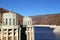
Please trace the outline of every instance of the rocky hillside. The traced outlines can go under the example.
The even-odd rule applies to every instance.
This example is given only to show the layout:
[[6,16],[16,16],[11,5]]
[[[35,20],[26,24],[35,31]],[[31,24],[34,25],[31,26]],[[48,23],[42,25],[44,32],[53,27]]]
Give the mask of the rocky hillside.
[[8,10],[1,8],[0,9],[0,13],[4,13],[9,12]]
[[18,14],[17,13],[18,19],[18,25],[22,25],[23,23],[23,16]]
[[43,15],[31,16],[33,20],[33,24],[38,25],[42,25],[40,24],[45,25],[60,25],[60,13],[56,14]]

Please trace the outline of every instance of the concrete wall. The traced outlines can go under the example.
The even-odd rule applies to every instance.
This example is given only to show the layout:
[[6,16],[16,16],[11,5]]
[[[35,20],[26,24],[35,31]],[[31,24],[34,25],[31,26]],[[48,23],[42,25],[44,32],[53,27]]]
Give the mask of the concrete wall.
[[[6,25],[6,19],[7,21],[7,25],[16,25],[18,21],[17,22],[18,18],[17,20],[16,15],[15,13],[8,12],[10,13],[5,13],[4,12],[3,17],[2,21],[3,19],[3,24]],[[10,21],[11,21],[11,22],[10,23]]]
[[32,19],[29,17],[24,17],[23,20],[23,25],[26,25],[28,27],[32,27]]

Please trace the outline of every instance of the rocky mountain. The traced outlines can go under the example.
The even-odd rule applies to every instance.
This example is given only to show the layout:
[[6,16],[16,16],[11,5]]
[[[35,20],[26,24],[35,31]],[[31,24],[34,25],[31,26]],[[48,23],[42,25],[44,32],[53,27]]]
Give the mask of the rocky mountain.
[[18,25],[22,25],[23,23],[23,16],[18,14],[17,13],[18,19]]
[[0,13],[4,13],[9,12],[8,10],[1,8],[0,9]]
[[60,25],[60,13],[56,13],[58,14],[55,14],[43,15],[31,16],[33,21],[33,24],[36,25]]

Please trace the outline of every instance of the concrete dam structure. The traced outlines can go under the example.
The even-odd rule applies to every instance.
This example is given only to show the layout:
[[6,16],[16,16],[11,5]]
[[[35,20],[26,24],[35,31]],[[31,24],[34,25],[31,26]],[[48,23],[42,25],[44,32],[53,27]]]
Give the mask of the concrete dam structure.
[[19,24],[21,25],[18,25],[18,17],[16,13],[9,11],[9,12],[2,14],[2,23],[0,25],[0,40],[34,40],[34,28],[32,24],[32,18],[28,17],[24,17],[23,20],[23,25]]
[[[50,21],[50,18],[52,18],[51,16],[46,18],[45,18],[45,20],[41,20],[38,17],[36,17],[37,18],[32,21],[33,18],[35,18],[35,17],[32,18],[32,17],[27,16],[27,17],[23,17],[24,16],[18,15],[17,13],[14,12],[8,11],[7,12],[4,12],[2,11],[0,12],[0,40],[60,40],[60,26],[59,25],[51,25],[52,20],[51,20],[50,25],[48,23]],[[46,25],[42,25],[44,22],[47,22],[47,24]],[[42,23],[41,25],[40,24],[38,25],[39,21]],[[60,18],[59,16],[57,20]],[[49,20],[47,21],[47,19],[49,18]],[[44,18],[42,18],[40,17],[42,19],[44,19]],[[55,16],[53,18],[54,19]],[[35,22],[37,22],[37,24]],[[53,22],[54,24],[55,22]],[[33,23],[35,23],[34,25]],[[58,21],[55,21],[58,22]],[[38,21],[38,20],[40,20]],[[38,19],[38,20],[37,19]],[[37,20],[37,21],[36,20]],[[33,22],[34,21],[34,22]],[[37,22],[38,21],[38,22]],[[42,22],[41,21],[42,21]],[[59,24],[59,23],[58,23]],[[36,25],[35,25],[36,24]]]

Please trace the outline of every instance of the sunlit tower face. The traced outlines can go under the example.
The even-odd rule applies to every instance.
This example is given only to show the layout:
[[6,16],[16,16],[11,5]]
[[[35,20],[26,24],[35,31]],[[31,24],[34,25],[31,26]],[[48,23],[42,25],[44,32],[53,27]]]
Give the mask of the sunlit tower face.
[[19,30],[18,32],[19,28],[19,25],[17,24],[18,20],[16,14],[17,13],[9,12],[7,13],[3,13],[2,22],[2,26],[0,30],[1,32],[1,37],[0,35],[1,39],[2,40],[18,40],[19,38]]
[[26,30],[27,40],[34,40],[34,29],[32,23],[32,18],[30,17],[24,17],[23,20],[23,27],[26,27]]
[[18,23],[17,18],[17,17],[15,13],[8,12],[10,13],[5,13],[4,12],[3,17],[2,21],[3,19],[3,24],[6,25],[17,25],[17,21]]
[[30,17],[24,17],[23,20],[23,25],[26,25],[26,27],[32,27],[32,18]]

